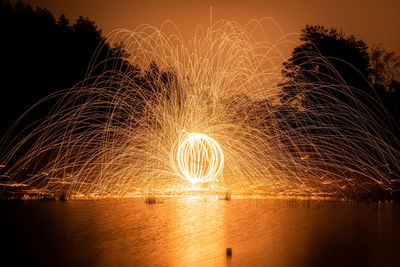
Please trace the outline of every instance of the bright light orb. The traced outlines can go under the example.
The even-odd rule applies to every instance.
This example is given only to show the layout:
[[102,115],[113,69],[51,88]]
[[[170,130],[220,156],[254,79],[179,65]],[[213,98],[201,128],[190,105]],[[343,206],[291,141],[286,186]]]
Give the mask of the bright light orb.
[[174,169],[178,172],[179,176],[186,180],[191,182],[193,185],[199,182],[203,183],[213,181],[221,175],[224,165],[224,156],[221,148],[217,141],[205,134],[199,133],[186,133],[181,135],[171,150],[171,162]]

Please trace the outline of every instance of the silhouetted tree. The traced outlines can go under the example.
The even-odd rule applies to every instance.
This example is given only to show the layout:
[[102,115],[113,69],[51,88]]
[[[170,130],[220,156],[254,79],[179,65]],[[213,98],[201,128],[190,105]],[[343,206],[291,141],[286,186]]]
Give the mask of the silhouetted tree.
[[[380,93],[383,102],[386,109],[393,118],[398,126],[400,125],[400,57],[393,52],[387,52],[382,45],[372,46],[369,53],[370,57],[370,81],[375,90]],[[399,131],[396,127],[396,135],[399,136]]]
[[[44,97],[59,90],[70,88],[84,79],[91,61],[91,66],[95,66],[107,59],[112,58],[112,63],[101,64],[101,68],[92,70],[91,75],[95,76],[105,71],[115,69],[117,65],[122,70],[132,67],[123,58],[124,53],[121,46],[111,47],[106,41],[94,21],[84,17],[79,17],[74,24],[70,25],[69,21],[63,13],[57,21],[47,9],[39,8],[33,9],[30,5],[20,2],[13,4],[8,1],[0,0],[0,30],[2,37],[0,44],[1,70],[1,95],[0,110],[1,114],[8,114],[0,119],[1,126],[0,135],[2,135],[20,115],[35,103]],[[31,114],[27,121],[33,121],[46,115],[53,103],[46,105],[42,105],[36,114]],[[101,50],[93,57],[98,46],[102,46]]]
[[[286,119],[281,121],[287,121],[288,115],[295,116],[288,124],[279,126],[283,131],[287,128],[291,131],[300,132],[312,140],[311,146],[307,146],[306,141],[302,140],[299,146],[307,153],[320,156],[322,160],[329,166],[329,162],[342,162],[343,166],[347,166],[362,173],[362,168],[342,159],[337,154],[335,159],[329,152],[329,145],[333,151],[336,147],[353,147],[355,152],[361,147],[366,155],[373,155],[377,162],[383,162],[381,166],[386,166],[383,171],[389,173],[395,167],[386,165],[378,146],[372,140],[369,145],[362,140],[370,140],[373,135],[378,140],[382,137],[394,147],[398,146],[398,140],[394,139],[395,133],[394,126],[387,112],[392,113],[395,107],[390,106],[387,91],[393,90],[390,97],[399,95],[398,90],[394,89],[398,84],[394,78],[387,78],[397,76],[393,73],[397,60],[394,55],[376,49],[372,50],[370,62],[367,45],[353,36],[348,36],[334,29],[328,29],[323,26],[307,26],[302,31],[300,38],[301,43],[293,51],[291,56],[283,65],[282,75],[285,81],[280,85],[282,89],[281,100],[282,104],[281,113]],[[337,173],[337,169],[328,167],[329,171],[343,177],[352,177],[351,173]],[[351,127],[351,125],[360,125],[363,127]],[[320,143],[324,149],[319,149]],[[359,158],[363,159],[360,152]],[[297,108],[297,112],[292,111]]]
[[[300,100],[305,107],[315,107],[315,104],[322,105],[335,105],[338,99],[352,105],[350,97],[340,90],[331,85],[343,85],[344,83],[351,88],[356,88],[365,92],[371,96],[372,92],[366,79],[369,75],[369,59],[366,45],[363,41],[355,39],[354,36],[347,36],[335,29],[328,29],[323,26],[311,26],[307,25],[302,31],[300,38],[301,44],[294,49],[291,57],[282,65],[284,66],[283,75],[286,79],[285,83],[281,84],[283,90],[282,101],[296,101]],[[318,86],[318,90],[312,89]]]
[[66,15],[62,13],[60,16],[60,17],[57,22],[57,24],[63,28],[69,29],[67,28],[71,27],[69,25],[69,19],[65,16]]
[[397,89],[394,83],[400,81],[400,57],[393,52],[387,52],[383,47],[381,43],[380,45],[376,45],[371,48],[369,53],[371,70],[370,75],[371,84],[375,87],[381,87],[387,91],[393,91]]
[[[287,105],[298,105],[307,110],[306,114],[299,112],[297,118],[292,121],[302,121],[301,126],[308,129],[307,134],[330,135],[333,139],[340,129],[346,128],[344,124],[348,120],[353,121],[352,115],[345,111],[350,107],[358,108],[362,102],[368,109],[376,110],[376,103],[370,103],[375,101],[376,95],[367,80],[370,74],[368,53],[366,44],[352,36],[345,36],[345,34],[334,29],[328,29],[323,26],[307,26],[302,31],[300,38],[301,44],[294,49],[290,58],[284,63],[282,72],[285,82],[280,85],[282,89],[281,101]],[[329,125],[329,127],[320,127],[324,125]],[[367,112],[365,110],[359,112]]]

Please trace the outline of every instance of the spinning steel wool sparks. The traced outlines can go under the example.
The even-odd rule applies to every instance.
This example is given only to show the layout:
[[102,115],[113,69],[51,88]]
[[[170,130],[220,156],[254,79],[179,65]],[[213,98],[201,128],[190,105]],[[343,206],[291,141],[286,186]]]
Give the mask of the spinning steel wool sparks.
[[222,149],[216,141],[205,134],[195,133],[190,133],[184,135],[173,147],[171,151],[171,162],[174,168],[181,177],[189,181],[193,184],[200,182],[209,182],[214,180],[220,176],[222,172],[224,163],[224,158]]
[[[399,154],[390,143],[390,129],[381,126],[365,104],[354,98],[355,106],[337,100],[335,105],[324,107],[317,103],[312,108],[280,102],[281,64],[285,59],[279,48],[285,45],[284,38],[275,42],[257,41],[252,34],[253,28],[243,28],[234,23],[219,21],[207,30],[200,30],[186,43],[177,35],[168,34],[162,29],[144,26],[133,31],[116,31],[108,37],[110,41],[121,40],[124,44],[126,62],[135,67],[127,68],[116,64],[112,55],[105,64],[115,64],[114,71],[108,71],[98,76],[91,75],[91,70],[99,70],[102,66],[90,66],[86,80],[71,89],[55,93],[42,101],[57,101],[50,115],[12,141],[10,135],[3,140],[3,153],[0,163],[7,166],[6,174],[14,184],[19,183],[39,191],[54,194],[62,192],[70,196],[124,196],[132,194],[154,192],[158,194],[182,194],[194,185],[205,191],[222,192],[229,190],[238,194],[287,195],[299,195],[314,196],[319,194],[344,196],[367,191],[374,185],[389,191],[399,178],[391,171],[399,168]],[[331,70],[332,78],[337,83],[330,85],[325,81],[311,85],[299,83],[295,86],[320,95],[327,95],[326,88],[351,98],[353,93],[327,61],[325,67]],[[312,57],[306,62],[313,64]],[[103,50],[99,46],[97,54]]]

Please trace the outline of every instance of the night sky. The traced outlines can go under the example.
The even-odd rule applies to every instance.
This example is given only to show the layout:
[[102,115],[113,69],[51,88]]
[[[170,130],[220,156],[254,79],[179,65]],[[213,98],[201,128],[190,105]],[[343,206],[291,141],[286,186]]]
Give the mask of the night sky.
[[352,34],[366,42],[369,46],[382,43],[387,50],[391,51],[400,52],[400,41],[399,34],[400,22],[398,18],[400,10],[400,1],[393,0],[383,1],[359,1],[339,0],[335,1],[301,0],[287,1],[277,0],[264,1],[260,0],[238,1],[202,1],[190,0],[186,1],[174,0],[170,1],[154,0],[149,1],[137,0],[116,0],[112,1],[106,0],[27,0],[28,3],[48,8],[57,17],[64,12],[72,21],[79,15],[87,16],[98,24],[105,34],[115,29],[124,28],[132,30],[142,24],[160,25],[166,20],[172,20],[178,27],[185,39],[190,38],[196,29],[196,25],[208,26],[210,22],[210,6],[212,6],[213,20],[224,19],[238,22],[244,26],[249,20],[269,17],[275,20],[284,34],[297,33],[307,24],[318,24],[341,29],[347,34]]

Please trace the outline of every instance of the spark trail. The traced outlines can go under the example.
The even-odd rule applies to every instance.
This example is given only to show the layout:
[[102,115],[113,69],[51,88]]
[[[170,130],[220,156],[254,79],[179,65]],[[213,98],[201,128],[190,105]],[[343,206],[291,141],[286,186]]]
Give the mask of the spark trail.
[[[57,101],[49,116],[38,122],[27,132],[21,132],[13,142],[10,134],[3,139],[3,155],[0,163],[7,166],[7,174],[13,183],[27,185],[42,192],[56,193],[63,192],[71,196],[122,196],[139,193],[154,192],[165,194],[180,194],[195,184],[203,190],[214,192],[230,190],[239,194],[288,195],[306,195],[331,194],[341,196],[367,191],[376,186],[389,190],[399,178],[392,170],[399,170],[399,153],[390,144],[390,129],[382,126],[363,103],[354,98],[355,107],[338,101],[334,110],[316,108],[308,109],[279,101],[280,91],[278,84],[282,82],[281,62],[285,60],[280,49],[285,45],[285,36],[273,43],[254,38],[251,27],[243,28],[235,23],[220,21],[205,30],[198,30],[193,38],[185,43],[178,35],[172,35],[151,26],[143,26],[133,31],[122,30],[114,32],[107,38],[111,41],[122,40],[125,50],[124,59],[133,67],[127,68],[117,64],[112,55],[105,64],[115,64],[114,70],[95,77],[90,72],[103,66],[90,66],[87,79],[73,88],[52,95],[42,101]],[[332,80],[338,81],[329,88],[352,97],[352,90],[340,79],[340,75],[332,67]],[[310,89],[321,95],[326,93],[317,82]],[[305,84],[296,84],[300,89]],[[255,22],[254,28],[261,26]],[[321,120],[328,116],[331,120]],[[314,125],[311,134],[310,125]]]

